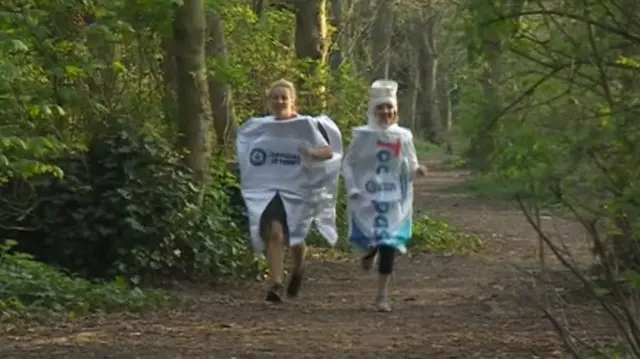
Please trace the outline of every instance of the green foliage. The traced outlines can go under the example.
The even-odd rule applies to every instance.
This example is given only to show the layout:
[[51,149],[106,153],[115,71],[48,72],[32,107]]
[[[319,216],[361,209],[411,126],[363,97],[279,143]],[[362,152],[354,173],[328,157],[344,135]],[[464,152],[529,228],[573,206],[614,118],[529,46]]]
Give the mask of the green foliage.
[[[249,249],[240,229],[232,225],[227,208],[228,200],[224,190],[235,182],[233,176],[217,168],[218,178],[206,192],[203,206],[198,210],[193,202],[196,190],[190,182],[191,174],[179,161],[179,157],[159,139],[137,135],[127,130],[125,126],[114,124],[92,140],[88,151],[57,162],[66,175],[62,178],[44,177],[34,184],[37,198],[28,212],[16,214],[9,222],[21,229],[0,232],[0,237],[17,239],[20,250],[34,255],[37,259],[66,268],[87,277],[111,277],[115,275],[124,275],[135,281],[148,276],[162,275],[210,275],[219,276],[239,274],[250,264],[243,256]],[[19,193],[12,202],[20,202],[30,199]]]
[[436,155],[440,155],[444,153],[443,149],[439,146],[428,141],[420,139],[416,139],[415,142],[415,146],[417,154],[419,159],[424,159],[430,156]]
[[254,278],[264,269],[264,263],[255,257],[253,252],[248,234],[248,222],[245,214],[246,209],[239,193],[237,179],[234,174],[226,170],[224,161],[214,163],[212,171],[215,175],[205,193],[203,204],[199,210],[200,214],[196,219],[182,227],[185,231],[182,236],[180,246],[183,255],[179,267],[183,271],[202,278],[214,279],[233,278],[239,279],[246,278]]
[[9,252],[16,243],[12,241],[7,241],[0,248],[0,307],[0,321],[47,316],[63,316],[69,318],[93,312],[107,312],[123,310],[134,311],[154,309],[176,303],[177,298],[166,295],[158,292],[142,290],[136,287],[130,287],[127,280],[121,277],[112,282],[92,282],[78,278],[73,278],[50,266],[34,261],[32,257],[26,254]]
[[[213,58],[208,59],[208,68],[210,76],[220,82],[231,85],[234,91],[234,99],[239,120],[243,121],[251,117],[266,114],[266,90],[272,82],[282,78],[288,79],[298,85],[299,106],[305,113],[316,114],[326,111],[339,125],[343,130],[365,122],[364,111],[366,102],[368,83],[356,75],[354,69],[348,64],[344,64],[338,72],[329,77],[329,70],[326,65],[318,64],[308,60],[297,59],[294,42],[295,18],[291,11],[268,11],[264,20],[258,20],[251,7],[241,3],[215,7],[220,12],[224,21],[226,38],[228,45],[229,57],[225,60]],[[350,131],[343,131],[347,141],[350,135]]]
[[[468,190],[494,197],[513,198],[516,194],[524,198],[524,209],[532,215],[542,206],[555,205],[582,224],[599,265],[599,279],[591,284],[598,287],[593,299],[609,301],[600,303],[606,308],[613,306],[630,310],[624,292],[634,288],[640,268],[640,206],[637,200],[640,195],[640,161],[637,99],[639,94],[638,50],[640,42],[631,35],[637,32],[638,11],[615,1],[599,2],[560,1],[552,3],[496,1],[467,9],[466,20],[471,68],[460,76],[463,101],[460,107],[460,127],[477,151],[471,160],[480,158],[485,176],[462,185]],[[581,275],[573,253],[556,244],[555,233],[545,242],[547,246],[557,246],[555,253],[567,267],[583,281],[591,279]],[[636,318],[607,310],[608,315],[623,326],[634,327]],[[633,356],[617,349],[596,357],[624,358]],[[637,347],[637,335],[624,332],[628,347]],[[580,341],[566,336],[562,336],[570,348]],[[617,293],[602,300],[601,294]],[[476,146],[484,140],[485,147]],[[487,7],[494,7],[493,15]]]
[[587,352],[585,357],[588,359],[634,359],[638,357],[629,349],[622,346],[609,346],[596,351],[594,350]]
[[[52,1],[48,2],[11,4],[3,8],[0,23],[0,134],[0,229],[0,238],[15,238],[20,250],[33,254],[36,258],[88,277],[110,277],[121,275],[134,282],[158,275],[217,278],[254,274],[260,267],[250,254],[244,227],[237,223],[238,208],[229,206],[229,193],[236,181],[217,159],[212,165],[214,180],[205,192],[202,207],[197,209],[193,201],[195,190],[190,182],[191,175],[172,148],[176,139],[174,117],[167,104],[171,99],[171,84],[161,66],[169,63],[162,43],[171,33],[172,3],[164,1],[106,2],[82,2]],[[255,92],[251,79],[255,72],[251,66],[245,67],[248,77],[237,76],[245,48],[235,48],[232,43],[246,44],[231,37],[230,61],[217,67],[227,69],[229,82],[248,93]],[[265,43],[258,39],[253,44],[266,47],[255,50],[253,60],[260,61],[261,54],[272,53],[276,43]],[[278,18],[268,22],[282,33],[292,34],[291,29],[279,23],[286,14],[273,14]],[[251,12],[249,7],[239,7],[238,20]],[[259,74],[270,74],[270,64],[266,61]],[[223,78],[225,71],[212,71]],[[246,40],[255,34],[244,32]]]
[[453,229],[448,223],[434,219],[427,215],[423,215],[414,219],[413,237],[408,249],[423,252],[432,253],[461,254],[478,251],[483,245],[482,241],[477,237],[472,235],[461,233]]
[[452,157],[445,159],[439,163],[438,168],[446,170],[464,169],[468,168],[468,164],[466,159],[457,157]]
[[61,143],[50,137],[32,137],[24,139],[16,136],[0,137],[0,185],[4,184],[11,178],[18,176],[25,180],[38,175],[42,175],[48,173],[60,178],[63,172],[57,166],[43,162],[49,156],[59,155],[65,151],[66,147]]
[[[470,31],[470,45],[478,55],[485,55],[477,68],[464,75],[476,74],[479,82],[470,81],[461,86],[465,100],[460,109],[462,128],[469,138],[490,137],[490,151],[484,154],[489,175],[464,185],[472,191],[498,197],[513,197],[517,194],[536,205],[560,204],[568,211],[602,224],[611,239],[619,236],[620,226],[634,228],[640,223],[640,208],[634,204],[639,192],[634,178],[638,178],[638,130],[631,119],[636,118],[637,110],[628,103],[633,102],[638,91],[634,81],[637,76],[635,59],[621,48],[638,46],[623,34],[628,30],[618,24],[625,23],[626,15],[619,11],[612,12],[603,4],[590,4],[589,13],[620,31],[610,30],[594,31],[585,25],[589,20],[583,18],[585,4],[562,2],[545,9],[534,3],[510,4],[499,2],[491,5],[471,7],[468,13],[474,33]],[[479,117],[477,109],[487,105],[487,95],[492,92],[499,92],[500,108],[493,112],[502,116],[489,118],[482,111]],[[501,18],[501,14],[520,11],[517,7],[524,5],[526,10],[554,13],[550,15]],[[487,36],[492,36],[502,45],[499,49],[479,46]],[[630,242],[619,255],[629,251],[632,246]],[[502,76],[492,78],[496,71]],[[485,76],[494,81],[487,84]],[[587,59],[601,58],[595,62]]]

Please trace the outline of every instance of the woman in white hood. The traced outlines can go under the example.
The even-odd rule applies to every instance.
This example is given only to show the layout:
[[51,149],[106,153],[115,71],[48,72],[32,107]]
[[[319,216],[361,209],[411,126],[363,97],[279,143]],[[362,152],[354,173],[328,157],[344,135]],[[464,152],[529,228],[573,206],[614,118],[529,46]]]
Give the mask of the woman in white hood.
[[367,125],[353,129],[352,141],[344,157],[343,174],[348,195],[348,207],[350,219],[350,241],[354,247],[364,253],[360,263],[365,270],[370,270],[377,256],[379,276],[376,303],[377,309],[381,311],[391,311],[388,296],[388,287],[395,260],[395,252],[406,253],[406,245],[411,237],[412,229],[413,177],[426,174],[426,169],[419,165],[411,131],[398,125],[397,82],[387,80],[378,80],[371,85]]

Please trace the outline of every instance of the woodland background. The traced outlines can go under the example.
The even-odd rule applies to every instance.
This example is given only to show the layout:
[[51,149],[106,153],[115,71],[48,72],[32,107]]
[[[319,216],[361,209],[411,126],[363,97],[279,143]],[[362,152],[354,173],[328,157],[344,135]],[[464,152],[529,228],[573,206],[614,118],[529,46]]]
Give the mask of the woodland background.
[[[265,90],[274,79],[289,78],[299,86],[301,106],[309,114],[326,113],[340,125],[347,142],[351,127],[363,123],[368,87],[373,79],[390,78],[400,82],[400,121],[418,136],[421,155],[447,157],[442,166],[466,167],[477,174],[465,189],[518,201],[540,236],[540,251],[551,250],[618,319],[630,351],[640,354],[640,336],[632,298],[640,282],[640,250],[637,243],[640,220],[640,122],[637,115],[640,85],[640,3],[628,0],[568,0],[548,1],[502,0],[299,0],[295,1],[239,0],[122,0],[118,1],[6,0],[0,6],[0,238],[4,239],[0,267],[0,312],[6,320],[36,315],[154,307],[175,302],[175,298],[137,286],[161,285],[168,279],[203,281],[254,278],[262,272],[262,263],[251,256],[234,172],[229,169],[236,127],[249,117],[265,113]],[[582,223],[598,264],[587,270],[570,261],[570,254],[540,230],[540,208],[551,208]],[[416,226],[416,247],[443,252],[466,240],[438,221],[423,217]]]

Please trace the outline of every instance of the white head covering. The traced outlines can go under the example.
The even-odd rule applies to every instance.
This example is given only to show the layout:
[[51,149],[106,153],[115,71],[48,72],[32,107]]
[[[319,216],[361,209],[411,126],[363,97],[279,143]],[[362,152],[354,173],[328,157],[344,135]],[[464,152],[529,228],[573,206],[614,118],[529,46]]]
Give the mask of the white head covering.
[[391,80],[377,80],[372,83],[370,90],[370,97],[367,116],[368,118],[368,126],[377,129],[381,129],[379,122],[375,114],[376,107],[382,104],[390,104],[396,111],[398,110],[397,97],[398,83]]

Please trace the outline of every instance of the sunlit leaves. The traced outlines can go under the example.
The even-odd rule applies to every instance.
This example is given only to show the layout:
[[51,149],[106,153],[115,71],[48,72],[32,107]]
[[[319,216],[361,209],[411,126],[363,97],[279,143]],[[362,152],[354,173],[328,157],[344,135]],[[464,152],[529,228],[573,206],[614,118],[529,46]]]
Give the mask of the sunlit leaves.
[[112,68],[119,73],[123,73],[127,71],[127,69],[123,63],[119,61],[114,61],[112,64]]
[[640,69],[640,59],[637,59],[629,57],[624,56],[620,56],[616,62],[618,64],[624,65],[635,69]]
[[13,177],[29,178],[38,175],[48,173],[60,178],[63,174],[59,167],[47,163],[47,159],[64,153],[67,149],[65,145],[51,137],[27,137],[6,136],[0,138],[0,183],[1,183]]
[[80,68],[76,66],[72,65],[66,65],[64,69],[64,75],[70,78],[75,78],[84,76],[85,72]]
[[8,49],[9,52],[25,52],[29,50],[29,48],[23,41],[16,39],[12,39],[10,42],[11,46]]

